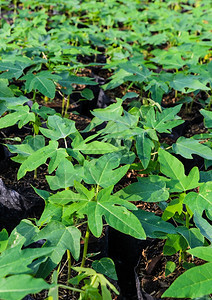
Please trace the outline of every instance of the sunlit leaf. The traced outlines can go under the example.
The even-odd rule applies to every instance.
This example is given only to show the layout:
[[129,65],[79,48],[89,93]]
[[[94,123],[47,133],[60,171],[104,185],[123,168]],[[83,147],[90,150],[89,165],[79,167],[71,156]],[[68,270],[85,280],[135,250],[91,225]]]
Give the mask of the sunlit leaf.
[[212,160],[212,149],[200,143],[198,142],[200,141],[190,138],[180,137],[175,144],[172,145],[173,149],[176,154],[179,154],[184,157],[189,159],[193,159],[192,154],[195,154],[200,156],[206,159],[211,160]]
[[170,178],[170,181],[165,182],[172,192],[180,192],[192,189],[198,186],[199,186],[199,171],[197,167],[194,167],[190,172],[188,176],[185,175],[184,167],[182,163],[175,157],[166,151],[161,149],[159,149],[159,160],[161,168],[161,172],[165,175]]
[[206,263],[206,264],[192,268],[188,270],[177,278],[172,284],[165,292],[162,296],[163,297],[186,298],[192,298],[199,297],[210,294],[212,293],[212,276],[211,271],[212,267],[212,263]]

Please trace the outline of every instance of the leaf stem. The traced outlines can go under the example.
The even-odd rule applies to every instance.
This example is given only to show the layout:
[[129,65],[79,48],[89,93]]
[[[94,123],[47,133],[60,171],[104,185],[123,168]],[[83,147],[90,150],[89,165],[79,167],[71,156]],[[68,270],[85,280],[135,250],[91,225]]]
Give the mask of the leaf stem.
[[97,275],[94,275],[90,284],[92,286],[93,286],[98,277]]
[[99,185],[96,186],[95,200],[96,202],[97,200],[97,198],[99,190]]
[[33,99],[32,97],[33,104],[35,102],[36,94],[36,90],[34,90],[33,93]]
[[125,95],[125,94],[132,86],[134,82],[132,82],[125,88],[127,89],[125,89],[123,94]]
[[[158,154],[158,151],[157,151],[153,153],[151,153],[151,155],[155,155]],[[171,146],[168,147],[163,150],[167,150],[173,147]]]
[[61,115],[64,116],[64,112],[65,102],[65,96],[63,94],[62,105],[62,110]]
[[90,230],[88,225],[87,224],[87,228],[85,236],[84,243],[83,256],[81,264],[81,267],[84,267],[87,255],[88,245],[89,238],[90,234]]
[[70,250],[67,250],[67,254],[68,268],[67,285],[69,280],[70,280],[71,276],[71,265],[72,267],[71,261],[71,257]]
[[14,23],[16,19],[17,13],[17,0],[14,0],[13,3],[14,7],[14,11],[13,22]]
[[84,291],[83,290],[71,287],[61,284],[59,284],[59,287],[62,288],[71,290],[75,292],[84,293],[86,292]]
[[65,148],[67,149],[68,148],[66,138],[64,138]]
[[65,112],[64,116],[68,115],[67,114],[70,102],[70,95],[68,95],[67,98],[66,105]]
[[178,262],[179,260],[179,266],[181,264],[182,258],[182,250],[179,250],[179,258]]
[[37,179],[37,167],[34,171],[34,179]]
[[189,213],[187,211],[185,215],[186,217],[186,226],[189,230]]

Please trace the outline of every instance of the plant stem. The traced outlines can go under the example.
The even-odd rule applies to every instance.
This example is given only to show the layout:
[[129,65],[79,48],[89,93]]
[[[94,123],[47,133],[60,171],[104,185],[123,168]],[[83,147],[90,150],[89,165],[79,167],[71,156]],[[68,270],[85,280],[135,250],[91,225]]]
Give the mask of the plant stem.
[[93,278],[90,284],[92,287],[97,279],[97,275],[96,275],[94,276],[93,277]]
[[69,96],[68,94],[66,103],[65,114],[64,114],[66,117],[66,113],[67,114],[70,102],[70,94]]
[[95,197],[95,201],[97,201],[97,198],[99,190],[99,185],[97,185],[96,190]]
[[188,110],[189,113],[193,112],[192,111],[193,105],[193,101],[192,101]]
[[14,10],[13,23],[14,23],[16,18],[17,12],[17,0],[14,0],[13,2],[14,6]]
[[[171,147],[173,146],[169,146],[164,149],[166,150],[173,148]],[[153,153],[151,153],[151,155],[155,155],[158,154],[158,151],[157,151]]]
[[84,240],[84,243],[83,256],[81,264],[81,267],[84,267],[87,255],[88,245],[89,238],[90,234],[90,230],[88,225],[87,224],[87,228]]
[[187,211],[185,215],[186,217],[186,226],[189,230],[189,213]]
[[132,86],[134,82],[132,82],[128,85],[130,86],[126,86],[128,87],[125,89],[123,94],[125,95],[125,94]]
[[67,285],[68,283],[69,279],[70,281],[71,275],[71,257],[70,250],[67,250],[67,254],[68,268]]
[[66,138],[64,138],[65,148],[67,149],[68,148]]
[[64,112],[65,102],[65,96],[63,96],[62,103],[62,110],[61,115],[64,116]]
[[207,107],[208,111],[209,110],[211,109],[212,101],[212,95],[210,98],[210,101]]
[[35,102],[36,92],[36,90],[34,90],[33,93],[33,99],[32,97],[33,104]]
[[181,264],[182,258],[182,250],[180,250],[179,253],[179,266]]
[[34,179],[37,179],[37,167],[34,171]]
[[72,291],[81,293],[85,293],[86,292],[80,289],[74,288],[61,284],[58,286],[65,289],[73,290]]

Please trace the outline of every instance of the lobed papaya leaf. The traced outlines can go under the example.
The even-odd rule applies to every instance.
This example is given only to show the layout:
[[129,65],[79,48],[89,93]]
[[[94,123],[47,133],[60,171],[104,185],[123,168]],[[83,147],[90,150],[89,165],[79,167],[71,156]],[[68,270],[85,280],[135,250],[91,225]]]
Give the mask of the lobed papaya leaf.
[[175,157],[166,151],[161,149],[159,149],[159,156],[158,156],[161,168],[161,172],[165,175],[170,178],[170,181],[167,181],[167,187],[171,189],[169,190],[172,192],[181,192],[195,188],[199,186],[199,171],[197,167],[194,167],[190,172],[188,176],[185,175],[184,171],[184,167],[182,163]]
[[172,147],[175,153],[180,155],[186,158],[190,159],[194,158],[192,156],[192,154],[194,154],[198,155],[206,159],[211,160],[212,160],[212,149],[211,149],[205,145],[200,143],[199,142],[198,140],[190,138],[180,137],[176,142],[176,143],[172,145]]

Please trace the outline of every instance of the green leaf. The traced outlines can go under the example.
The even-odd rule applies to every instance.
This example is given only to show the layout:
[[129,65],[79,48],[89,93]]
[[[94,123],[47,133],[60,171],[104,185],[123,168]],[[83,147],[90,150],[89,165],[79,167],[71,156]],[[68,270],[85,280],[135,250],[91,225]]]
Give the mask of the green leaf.
[[74,186],[75,188],[78,193],[80,193],[80,197],[81,196],[85,197],[88,201],[92,200],[92,199],[95,195],[95,188],[93,188],[90,190],[89,190],[83,185],[79,182],[78,183],[75,179]]
[[65,138],[69,135],[75,132],[76,132],[75,123],[75,122],[66,118],[63,118],[57,115],[53,115],[48,117],[47,125],[49,129],[43,128],[41,127],[39,128],[42,134],[52,140],[57,140],[61,138]]
[[171,179],[170,181],[167,181],[167,187],[169,187],[171,192],[181,192],[195,188],[200,185],[199,184],[199,172],[197,167],[194,167],[190,172],[188,176],[185,175],[184,171],[184,167],[182,163],[175,157],[166,151],[161,149],[159,149],[159,159],[161,170],[162,173]]
[[136,143],[136,148],[137,154],[142,163],[143,166],[145,170],[146,169],[150,161],[151,157],[151,151],[154,146],[154,143],[148,137],[146,133],[147,132],[143,132],[143,134],[141,134],[135,137]]
[[85,88],[81,93],[82,97],[83,97],[88,100],[92,100],[94,97],[93,91],[87,88]]
[[85,143],[85,141],[83,141],[76,146],[75,145],[73,150],[81,151],[84,154],[105,154],[113,152],[118,151],[121,149],[113,145],[109,143],[97,141],[93,141],[89,143]]
[[191,192],[187,194],[184,200],[184,204],[188,205],[188,206],[194,214],[202,215],[203,211],[206,210],[210,211],[212,214],[212,181],[211,181],[204,183],[200,186],[199,191],[199,193]]
[[[95,194],[94,190],[89,191],[82,185],[78,182],[75,181],[74,186],[75,184],[75,188],[78,192],[79,193],[74,193],[74,192],[70,190],[66,190],[61,192],[59,192],[53,195],[49,198],[50,203],[52,203],[58,205],[64,206],[71,203],[72,202],[79,202],[79,208],[81,208],[85,205],[87,205],[87,202],[92,200],[92,199],[95,195]],[[68,205],[68,211],[72,210],[73,212],[77,210],[77,206],[74,206],[74,209],[72,209],[73,205]]]
[[117,103],[112,104],[105,108],[101,109],[95,109],[91,112],[95,117],[101,119],[99,120],[106,121],[113,120],[115,121],[118,117],[122,115],[123,112],[122,101],[121,99],[117,99]]
[[6,229],[2,229],[0,233],[0,253],[4,251],[7,247],[8,241],[8,233]]
[[139,210],[133,211],[133,214],[137,217],[141,224],[145,232],[147,237],[154,238],[164,238],[164,234],[166,237],[166,234],[174,234],[177,232],[176,231],[175,227],[171,224],[164,221],[163,221],[161,217],[155,215],[154,213],[142,210],[143,209],[137,209]]
[[170,261],[169,260],[166,264],[165,269],[165,276],[167,276],[173,272],[174,272],[174,271],[176,268],[176,264],[174,262]]
[[25,138],[25,140],[20,145],[16,145],[8,144],[6,145],[11,153],[15,153],[19,155],[17,156],[12,158],[12,160],[17,162],[21,163],[28,157],[32,154],[39,149],[44,147],[45,145],[45,139],[43,136],[39,135],[33,136],[30,135]]
[[33,90],[37,90],[43,94],[43,95],[48,97],[50,98],[54,98],[55,96],[55,89],[56,91],[55,85],[51,79],[55,79],[60,78],[59,76],[51,74],[49,71],[41,71],[39,74],[38,72],[35,76],[33,73],[29,72],[24,76],[19,79],[24,80],[26,80],[25,86],[29,93],[30,92]]
[[0,71],[7,71],[0,75],[0,77],[10,79],[15,78],[17,79],[22,75],[25,68],[33,64],[33,62],[25,57],[25,61],[15,61],[14,63],[6,61],[0,63]]
[[77,76],[75,75],[70,75],[69,72],[61,72],[63,73],[59,73],[60,78],[58,81],[58,82],[62,87],[62,92],[67,95],[69,95],[71,94],[73,89],[72,84],[89,85],[97,85],[98,83],[93,80],[93,78]]
[[192,268],[188,270],[176,279],[172,285],[168,288],[162,296],[163,297],[186,298],[192,298],[199,297],[210,294],[212,293],[212,275],[211,271],[212,267],[212,263],[206,263],[206,264]]
[[40,116],[41,116],[42,119],[47,120],[49,115],[55,115],[56,113],[56,111],[52,108],[44,106],[41,106],[41,108],[37,102],[35,102],[31,108],[31,112],[32,111],[36,114]]
[[83,200],[80,204],[78,209],[78,213],[87,215],[89,227],[94,236],[99,237],[102,233],[103,227],[103,223],[102,218],[104,217],[107,223],[112,227],[126,234],[132,235],[133,237],[141,239],[145,238],[145,234],[143,229],[138,219],[127,209],[133,210],[137,209],[136,206],[129,202],[121,199],[115,196],[110,195],[111,191],[112,193],[113,186],[103,189],[99,192],[97,197],[97,201],[87,201],[87,203]]
[[115,265],[111,258],[105,257],[99,260],[95,260],[92,264],[93,269],[97,272],[107,276],[113,279],[114,280],[118,280],[115,268]]
[[157,34],[144,37],[143,38],[144,42],[142,43],[146,44],[157,45],[164,44],[167,40],[168,38],[166,33],[164,32],[162,33],[157,33]]
[[31,273],[32,271],[29,266],[32,261],[38,258],[43,256],[45,257],[49,255],[55,250],[51,247],[41,248],[29,248],[21,250],[18,245],[17,247],[9,248],[6,250],[1,254],[0,263],[0,277],[4,277],[10,275],[27,273]]
[[167,239],[164,245],[163,250],[163,254],[166,255],[172,255],[176,253],[181,250],[182,251],[186,249],[188,245],[188,244],[184,238],[184,237],[178,234],[168,234],[167,237]]
[[18,121],[18,127],[20,128],[22,127],[31,121],[31,122],[35,122],[35,117],[34,113],[31,113],[28,106],[17,106],[17,108],[15,112],[10,113],[5,116],[0,118],[0,129],[3,128],[9,127],[15,125]]
[[135,201],[154,202],[158,202],[165,201],[167,200],[169,196],[169,192],[166,188],[166,184],[162,179],[162,177],[154,175],[150,175],[149,177],[138,177],[138,182],[136,182],[124,188],[115,194],[117,196],[123,199],[130,201]]
[[72,92],[73,91],[72,82],[69,77],[70,77],[69,72],[63,72],[58,74],[62,78],[57,82],[61,85],[62,89],[62,92],[67,95],[70,95]]
[[51,278],[51,283],[55,284],[55,286],[51,287],[49,290],[48,296],[50,299],[48,300],[58,300],[59,294],[59,288],[57,284],[58,280],[58,276],[59,274],[57,270],[54,270]]
[[196,154],[206,159],[211,160],[212,160],[212,149],[200,143],[198,142],[200,141],[190,138],[180,137],[175,144],[172,145],[172,147],[175,153],[178,154],[179,154],[184,157],[189,159],[193,159],[192,155],[190,154]]
[[[61,192],[58,192],[50,197],[49,200],[52,203],[54,203],[58,205],[65,205],[71,202],[82,201],[89,201],[93,198],[95,194],[94,191],[89,191],[85,188],[87,191],[88,192],[85,194],[84,192],[74,193],[73,191],[69,190],[65,190]],[[75,183],[75,188],[76,186],[76,181]],[[88,193],[90,193],[90,195],[87,194]],[[79,184],[78,182],[77,184]],[[83,187],[84,189],[84,186]]]
[[79,166],[74,167],[72,163],[68,160],[66,158],[62,158],[64,159],[61,159],[58,167],[56,171],[56,175],[52,176],[46,175],[46,178],[49,185],[52,190],[56,190],[62,188],[66,188],[70,187],[74,185],[74,180],[81,181],[81,180],[83,176],[83,167]]
[[5,104],[8,107],[6,108],[13,109],[17,109],[17,106],[21,106],[26,103],[26,102],[30,100],[24,96],[21,96],[17,97],[0,97],[1,100],[4,100]]
[[45,289],[49,289],[51,286],[42,279],[40,278],[33,278],[32,276],[24,274],[20,274],[22,275],[16,275],[5,278],[0,278],[0,295],[1,299],[8,300],[19,300],[23,299],[26,295],[39,293],[41,290]]
[[200,112],[204,117],[204,123],[207,128],[212,128],[212,112],[204,109],[201,109]]
[[3,79],[0,78],[0,83],[1,87],[0,92],[0,99],[2,99],[2,96],[4,101],[4,98],[9,97],[13,97],[14,95],[12,91],[8,86],[8,84],[7,80]]
[[204,243],[204,236],[201,234],[199,229],[197,228],[189,228],[182,226],[180,226],[176,229],[179,234],[180,234],[185,238],[188,243],[188,246],[189,244],[190,248],[194,248],[200,246],[202,246]]
[[107,139],[112,139],[110,138],[119,139],[127,139],[135,135],[143,134],[144,130],[141,128],[137,127],[138,119],[139,117],[131,114],[125,111],[124,110],[124,115],[122,116],[117,117],[116,120],[110,121],[108,123],[104,129],[102,129],[100,133],[104,135],[104,134],[108,134],[104,137]]
[[125,94],[123,98],[122,96],[122,99],[123,101],[127,99],[130,99],[139,97],[139,94],[138,94],[134,92],[129,92]]
[[169,133],[171,128],[175,127],[183,123],[184,121],[180,119],[181,118],[177,116],[177,114],[180,110],[182,106],[183,105],[178,105],[172,108],[168,108],[164,109],[161,113],[157,111],[156,114],[153,107],[151,107],[145,116],[145,122],[142,122],[144,126],[144,128],[152,128],[161,133],[166,132],[164,133]]
[[182,194],[178,197],[179,198],[173,199],[169,202],[167,207],[165,209],[163,213],[162,218],[165,222],[166,221],[173,217],[177,212],[180,216],[183,210],[183,197],[181,196]]
[[51,156],[48,168],[49,175],[50,174],[57,168],[61,161],[62,161],[68,156],[65,148],[58,148],[60,149],[56,149],[56,150],[53,154],[52,152],[52,156]]
[[[106,90],[113,89],[128,81],[128,79],[126,79],[126,77],[131,75],[130,73],[125,70],[121,69],[117,71],[108,79],[112,79],[111,80],[110,82],[105,84],[102,86],[104,90]],[[132,76],[131,77],[132,79]]]
[[151,73],[145,66],[141,66],[139,67],[135,65],[134,65],[128,61],[129,62],[120,64],[120,69],[110,77],[111,81],[103,86],[104,89],[112,89],[120,85],[125,82],[131,81],[132,82],[137,82],[141,83],[147,80],[151,74]]
[[188,252],[192,255],[202,259],[206,261],[212,262],[212,247],[210,246],[206,246],[208,247],[195,247],[197,248],[187,250],[187,252]]
[[61,261],[62,257],[67,249],[70,250],[71,254],[73,255],[74,259],[78,260],[80,252],[80,240],[81,234],[79,230],[75,227],[70,226],[66,228],[61,222],[53,221],[45,226],[34,238],[34,242],[41,239],[46,239],[47,241],[44,246],[43,249],[50,247],[54,249],[47,261],[42,263],[38,271],[37,276],[41,276],[45,278],[57,265]]
[[205,182],[212,181],[212,170],[208,171],[207,172],[205,171],[200,171],[200,182]]
[[45,163],[48,158],[50,158],[49,171],[50,172],[51,172],[59,165],[60,161],[64,159],[68,155],[65,150],[66,149],[57,149],[58,145],[58,141],[50,141],[48,146],[46,146],[36,151],[26,158],[20,167],[17,176],[18,180],[24,176],[28,171],[32,171],[36,169],[41,165]]
[[[97,214],[99,212],[104,215],[105,218],[107,223],[112,227],[119,231],[132,236],[139,239],[145,239],[146,237],[145,233],[140,223],[136,217],[128,210],[124,207],[119,206],[115,206],[116,202],[114,198],[111,198],[107,201],[105,201],[98,204]],[[120,204],[119,200],[116,204]],[[124,205],[123,201],[121,205]]]
[[212,241],[212,227],[210,223],[202,217],[203,216],[197,213],[194,213],[194,215],[193,219],[196,226],[197,227],[200,229],[201,234],[207,238],[211,243]]
[[31,221],[24,219],[23,221],[22,219],[18,226],[16,226],[12,232],[9,237],[7,248],[19,247],[19,249],[23,246],[27,246],[33,242],[33,238],[39,231],[39,230]]
[[186,270],[190,269],[196,266],[195,265],[194,263],[189,263],[185,261],[182,263],[183,268]]
[[151,96],[151,98],[158,103],[161,104],[162,99],[163,95],[166,91],[167,94],[168,90],[168,86],[165,82],[161,81],[157,78],[156,80],[154,79],[149,82],[148,86],[145,87],[145,91],[150,90],[152,98]]
[[36,223],[37,226],[44,226],[42,225],[50,223],[50,221],[58,221],[60,222],[62,220],[63,208],[62,206],[52,203],[47,202],[45,206],[44,210],[40,218]]
[[[115,287],[101,274],[94,272],[96,271],[90,268],[74,267],[72,269],[81,274],[77,276],[79,281],[78,282],[88,277],[90,277],[89,283],[84,286],[85,291],[90,299],[94,299],[98,300],[102,299],[103,300],[112,300],[110,292],[108,288],[114,292],[114,293],[119,294]],[[94,288],[99,288],[99,284],[100,285],[102,293],[102,297],[100,298],[96,296],[98,296],[97,291],[94,290]],[[78,277],[81,275],[81,278]],[[70,281],[71,281],[72,284],[72,278]],[[98,298],[93,298],[96,297]]]
[[197,90],[209,90],[209,89],[206,85],[206,84],[201,83],[198,77],[193,75],[188,75],[180,73],[179,73],[175,75],[173,81],[170,82],[170,86],[174,89],[179,91],[183,93],[190,93]]
[[124,176],[129,168],[129,164],[122,167],[118,168],[120,161],[120,157],[119,155],[115,153],[116,154],[106,154],[97,159],[94,159],[89,162],[85,160],[84,167],[84,181],[89,184],[97,184],[104,188],[109,186],[114,185]]
[[98,83],[93,80],[93,78],[77,76],[75,75],[69,75],[69,72],[63,72],[61,76],[61,73],[58,75],[64,79],[61,80],[60,78],[59,82],[61,85],[65,87],[70,85],[71,84],[89,85],[97,85]]

